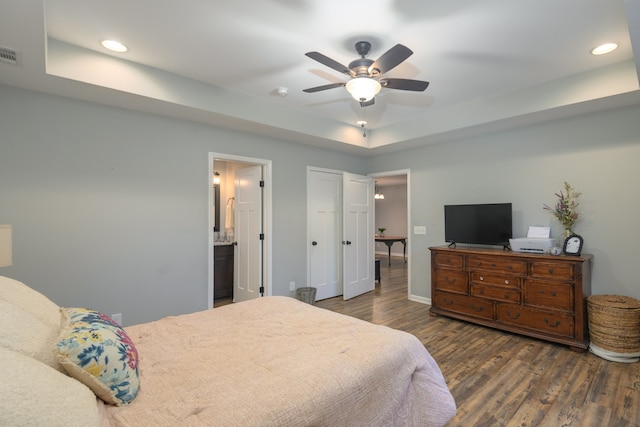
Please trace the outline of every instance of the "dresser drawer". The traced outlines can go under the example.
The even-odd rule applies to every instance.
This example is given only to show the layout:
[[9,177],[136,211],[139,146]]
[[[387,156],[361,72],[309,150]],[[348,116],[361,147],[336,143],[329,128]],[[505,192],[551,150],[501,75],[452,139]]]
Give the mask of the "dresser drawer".
[[579,256],[555,256],[536,254],[516,253],[498,249],[480,248],[470,248],[432,247],[431,252],[431,315],[449,316],[511,332],[568,345],[575,351],[584,351],[589,347],[588,320],[585,299],[591,292],[590,273],[593,256],[586,254]]
[[521,295],[519,290],[501,287],[486,285],[477,285],[472,283],[470,287],[470,293],[471,295],[498,301],[514,303],[518,304],[521,300]]
[[439,268],[440,269],[435,270],[435,281],[434,285],[436,289],[459,293],[468,294],[468,283],[467,274],[464,270],[460,270]]
[[527,265],[526,261],[510,259],[501,259],[497,257],[469,256],[467,260],[468,262],[468,268],[473,269],[477,269],[499,271],[506,271],[512,274],[525,274],[527,270]]
[[493,319],[493,305],[491,301],[463,295],[453,294],[441,292],[437,292],[435,298],[435,306],[448,311],[488,319]]
[[497,309],[497,322],[555,335],[573,337],[574,335],[574,317],[568,314],[556,313],[533,309],[515,305],[505,304],[498,304]]
[[521,279],[518,277],[502,275],[498,275],[485,272],[472,271],[470,275],[470,282],[473,284],[479,284],[499,286],[510,288],[520,289],[521,285]]
[[573,303],[574,299],[573,292],[573,287],[571,283],[559,282],[550,282],[535,280],[525,280],[524,287],[524,303],[531,306],[544,307],[569,311],[573,311],[574,307]]
[[434,259],[436,266],[441,267],[458,268],[462,268],[464,264],[463,260],[464,260],[463,256],[459,254],[440,253],[436,253]]
[[531,264],[531,277],[551,277],[560,280],[571,280],[574,276],[574,265],[570,263],[550,262],[536,262]]

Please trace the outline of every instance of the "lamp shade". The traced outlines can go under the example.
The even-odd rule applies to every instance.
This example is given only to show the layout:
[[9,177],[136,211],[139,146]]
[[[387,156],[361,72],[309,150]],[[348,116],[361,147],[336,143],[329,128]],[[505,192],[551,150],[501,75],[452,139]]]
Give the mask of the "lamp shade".
[[381,86],[378,81],[368,77],[357,77],[350,80],[346,83],[346,89],[352,96],[356,100],[360,102],[366,102],[371,100],[374,96],[380,92]]
[[4,267],[12,265],[12,225],[0,225],[0,267]]

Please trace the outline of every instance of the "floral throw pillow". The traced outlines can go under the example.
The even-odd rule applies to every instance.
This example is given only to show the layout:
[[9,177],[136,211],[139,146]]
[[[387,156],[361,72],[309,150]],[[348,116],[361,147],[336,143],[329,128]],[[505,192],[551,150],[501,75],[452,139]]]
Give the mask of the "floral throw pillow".
[[58,359],[65,369],[67,373],[87,385],[100,398],[106,402],[120,406],[131,402],[137,394],[139,388],[138,355],[136,348],[122,327],[108,316],[96,311],[80,308],[61,308],[64,322],[57,346]]

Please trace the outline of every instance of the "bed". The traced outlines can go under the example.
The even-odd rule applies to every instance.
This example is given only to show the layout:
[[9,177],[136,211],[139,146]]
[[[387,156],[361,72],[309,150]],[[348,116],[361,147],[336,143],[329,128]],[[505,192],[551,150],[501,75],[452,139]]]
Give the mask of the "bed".
[[[32,416],[35,410],[61,412],[74,419],[63,419],[59,425],[144,426],[174,425],[259,426],[404,426],[408,425],[443,426],[455,415],[456,406],[437,364],[417,338],[409,334],[325,310],[290,298],[273,296],[127,327],[118,336],[127,338],[117,347],[135,373],[135,393],[120,385],[134,383],[133,373],[118,385],[118,395],[126,400],[107,403],[111,396],[102,396],[75,379],[61,354],[66,338],[64,328],[75,325],[73,316],[84,316],[82,326],[87,327],[87,312],[62,313],[62,326],[41,336],[55,358],[41,349],[12,348],[11,337],[1,340],[3,365],[21,366],[22,377],[6,366],[0,374],[14,378],[11,385],[0,385],[1,412],[0,424],[5,425],[21,415],[18,405],[27,406],[21,411]],[[60,384],[54,386],[79,395],[70,402],[51,403],[51,393],[16,384],[28,384],[35,368],[40,382],[46,367]],[[38,293],[38,304],[29,304],[45,325],[61,318],[50,311],[56,305]],[[0,276],[0,302],[6,306],[13,303],[15,289],[25,285]],[[7,359],[7,352],[19,353],[35,362],[29,364],[22,360]],[[103,321],[111,328],[108,316],[90,314],[95,321]],[[22,314],[14,310],[12,316],[36,316],[21,305]],[[80,407],[80,414],[74,414],[75,407]]]

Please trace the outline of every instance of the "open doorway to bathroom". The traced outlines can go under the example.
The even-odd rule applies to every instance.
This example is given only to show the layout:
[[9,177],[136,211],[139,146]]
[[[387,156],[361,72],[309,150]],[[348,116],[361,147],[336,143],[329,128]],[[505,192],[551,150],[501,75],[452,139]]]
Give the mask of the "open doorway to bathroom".
[[209,308],[229,303],[271,294],[271,161],[209,152],[209,267],[208,282]]

